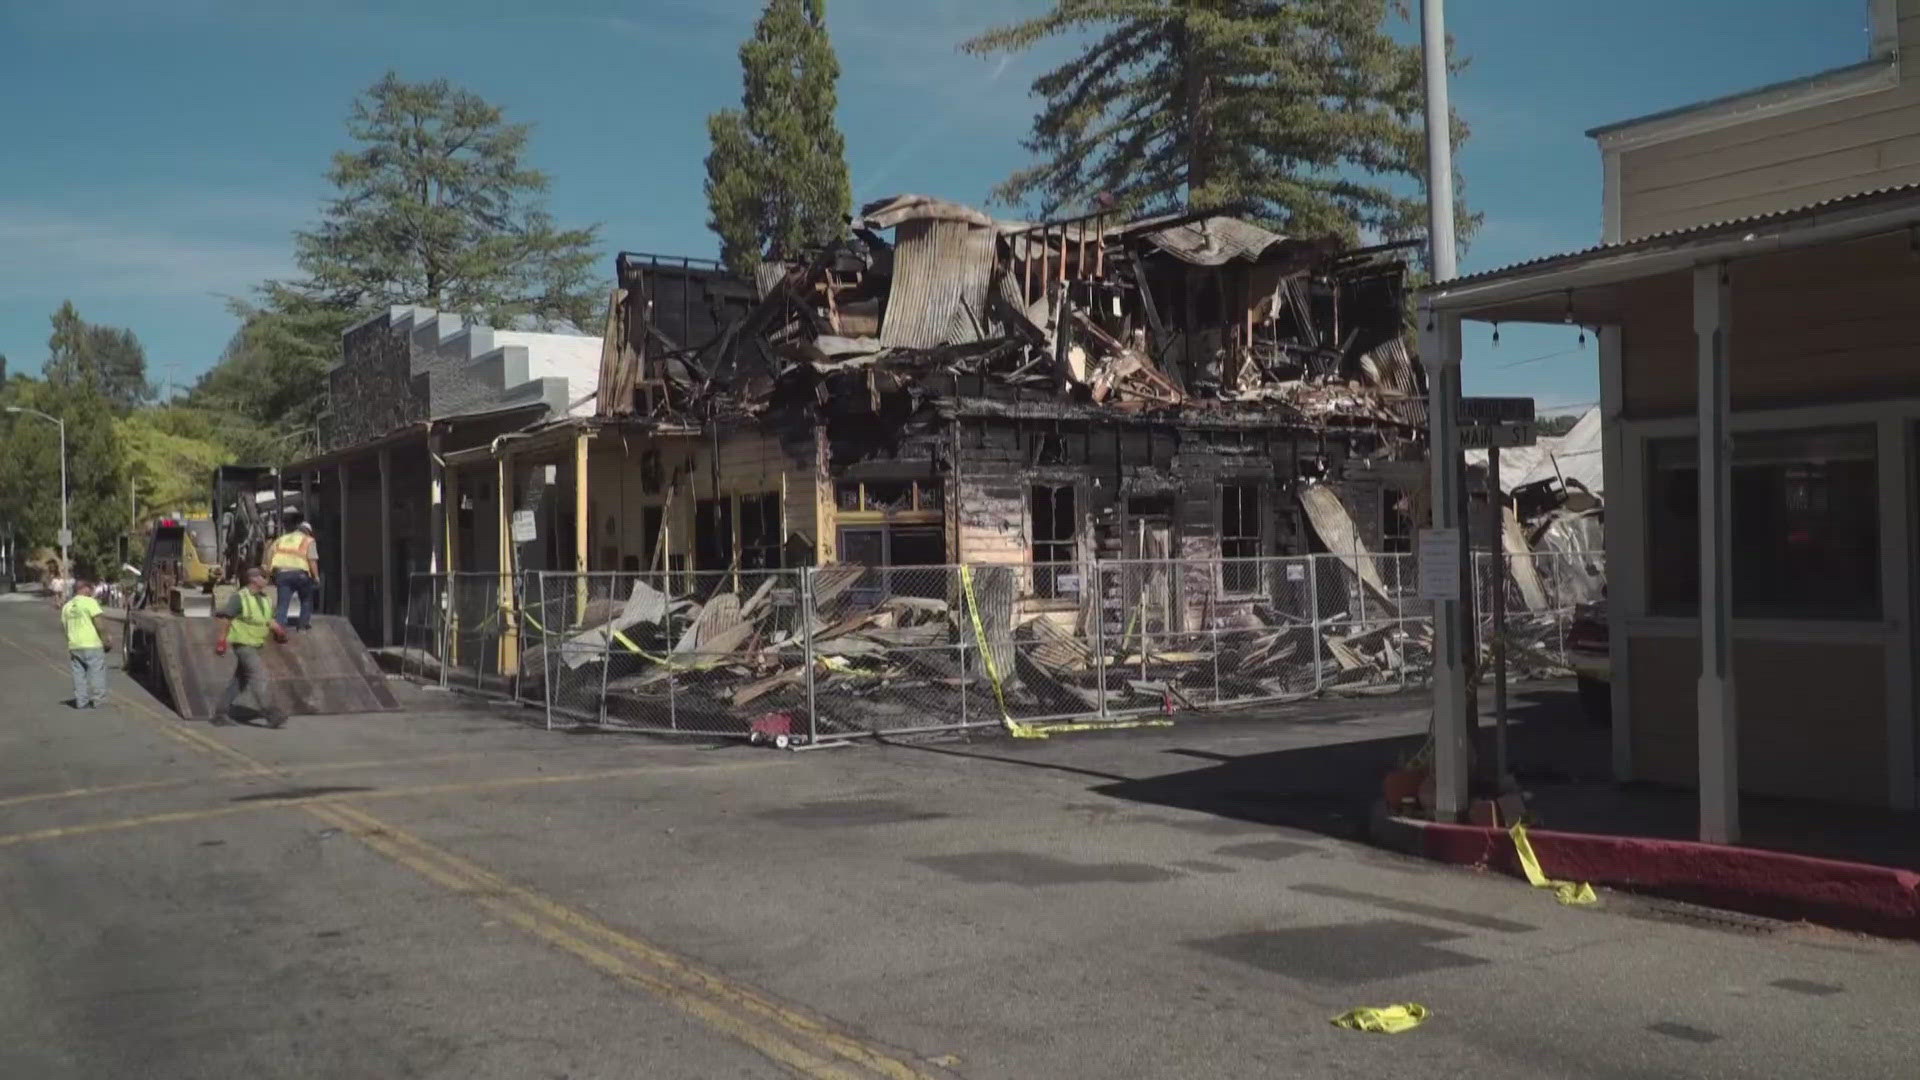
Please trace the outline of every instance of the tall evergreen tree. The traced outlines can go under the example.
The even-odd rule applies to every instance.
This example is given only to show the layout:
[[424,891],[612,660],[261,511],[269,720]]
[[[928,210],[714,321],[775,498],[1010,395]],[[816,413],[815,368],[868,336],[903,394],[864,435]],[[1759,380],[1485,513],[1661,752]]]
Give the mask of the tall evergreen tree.
[[769,0],[750,37],[739,49],[743,78],[742,109],[717,112],[709,117],[711,151],[707,159],[706,191],[710,209],[709,227],[721,238],[721,260],[738,273],[750,273],[766,251],[789,255],[842,235],[851,206],[851,187],[844,158],[845,144],[835,120],[839,66],[825,27],[825,0]]
[[358,311],[394,304],[418,304],[486,317],[498,326],[522,315],[588,325],[604,299],[591,275],[597,227],[560,230],[542,205],[549,178],[522,163],[530,126],[505,122],[503,110],[443,80],[413,85],[390,72],[353,104],[347,127],[358,147],[336,153],[328,178],[338,191],[317,229],[296,233],[296,262],[309,278],[293,286],[303,297]]
[[[1395,0],[1057,0],[1046,14],[982,34],[962,47],[978,54],[1015,53],[1058,35],[1091,36],[1083,52],[1036,79],[1032,91],[1044,101],[1024,146],[1040,159],[994,189],[995,199],[1013,204],[1035,199],[1045,214],[1092,208],[1098,198],[1136,212],[1218,208],[1249,214],[1293,235],[1355,237],[1362,229],[1398,237],[1424,230],[1424,204],[1417,189],[1425,167],[1420,49],[1394,41],[1384,30]],[[1454,120],[1455,141],[1465,137],[1465,127]]]
[[151,399],[154,393],[147,381],[145,350],[130,330],[91,324],[82,319],[71,301],[65,301],[51,318],[53,331],[49,339],[49,357],[42,372],[47,380],[63,386],[83,384],[91,388],[117,410],[125,412]]
[[354,102],[346,127],[357,146],[337,153],[327,177],[336,189],[316,229],[295,233],[296,262],[306,278],[264,283],[255,302],[231,302],[241,326],[219,360],[194,386],[188,402],[198,408],[224,410],[272,431],[265,443],[278,461],[312,448],[311,434],[326,403],[326,371],[340,359],[340,334],[347,326],[389,305],[416,304],[479,318],[494,325],[565,323],[596,326],[606,297],[592,272],[598,226],[561,230],[544,209],[547,176],[522,163],[531,127],[507,122],[502,109],[443,80],[413,85],[390,72]]

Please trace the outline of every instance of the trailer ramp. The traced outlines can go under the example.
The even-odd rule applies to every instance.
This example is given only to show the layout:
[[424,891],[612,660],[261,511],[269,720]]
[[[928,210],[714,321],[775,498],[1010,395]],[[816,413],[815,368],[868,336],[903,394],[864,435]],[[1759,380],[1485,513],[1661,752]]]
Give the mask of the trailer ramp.
[[[262,651],[271,683],[273,704],[290,715],[343,714],[396,711],[401,708],[386,680],[346,618],[316,614],[308,631],[290,631],[286,645],[269,641]],[[236,663],[233,657],[214,654],[220,627],[218,620],[136,611],[132,616],[134,630],[147,636],[151,664],[164,681],[176,712],[186,720],[211,719]]]

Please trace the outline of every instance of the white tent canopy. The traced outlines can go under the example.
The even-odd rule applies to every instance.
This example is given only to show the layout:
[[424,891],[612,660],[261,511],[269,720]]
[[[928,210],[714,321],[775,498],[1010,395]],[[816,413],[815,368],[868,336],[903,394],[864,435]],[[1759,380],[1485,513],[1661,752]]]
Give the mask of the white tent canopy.
[[[1596,495],[1604,497],[1605,487],[1602,448],[1602,427],[1600,410],[1596,407],[1586,412],[1564,436],[1542,436],[1534,446],[1503,449],[1501,453],[1499,485],[1506,492],[1544,480],[1560,479],[1581,484]],[[1463,455],[1469,466],[1485,467],[1488,455],[1486,450],[1466,450]]]

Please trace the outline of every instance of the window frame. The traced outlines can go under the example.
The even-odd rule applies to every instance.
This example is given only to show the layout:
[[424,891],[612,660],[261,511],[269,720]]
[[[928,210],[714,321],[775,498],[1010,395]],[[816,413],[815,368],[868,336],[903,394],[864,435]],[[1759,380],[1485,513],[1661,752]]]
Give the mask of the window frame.
[[[1257,596],[1261,594],[1263,564],[1257,561],[1266,555],[1262,485],[1257,479],[1223,480],[1216,489],[1216,531],[1220,552],[1217,581],[1221,597]],[[1233,506],[1233,522],[1238,529],[1230,534],[1228,529],[1229,503]],[[1252,514],[1247,514],[1249,497],[1252,504]],[[1251,517],[1252,532],[1246,532]]]

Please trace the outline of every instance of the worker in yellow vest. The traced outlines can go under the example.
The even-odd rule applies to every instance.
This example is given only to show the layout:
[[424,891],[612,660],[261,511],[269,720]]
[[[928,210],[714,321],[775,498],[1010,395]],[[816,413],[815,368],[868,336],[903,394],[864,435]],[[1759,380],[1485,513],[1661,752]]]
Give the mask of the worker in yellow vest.
[[286,532],[275,540],[270,550],[268,567],[277,590],[277,599],[274,611],[275,621],[283,626],[288,624],[290,600],[297,595],[300,600],[300,612],[296,629],[309,630],[318,592],[317,580],[319,571],[317,545],[311,524],[294,512],[287,515]]
[[257,711],[266,716],[270,726],[277,729],[285,725],[288,716],[273,703],[263,655],[269,634],[278,642],[286,641],[286,630],[273,616],[266,573],[257,567],[246,571],[244,584],[215,615],[220,622],[215,654],[224,656],[231,647],[236,659],[235,671],[210,722],[217,727],[232,723],[231,710],[242,693],[252,691]]

